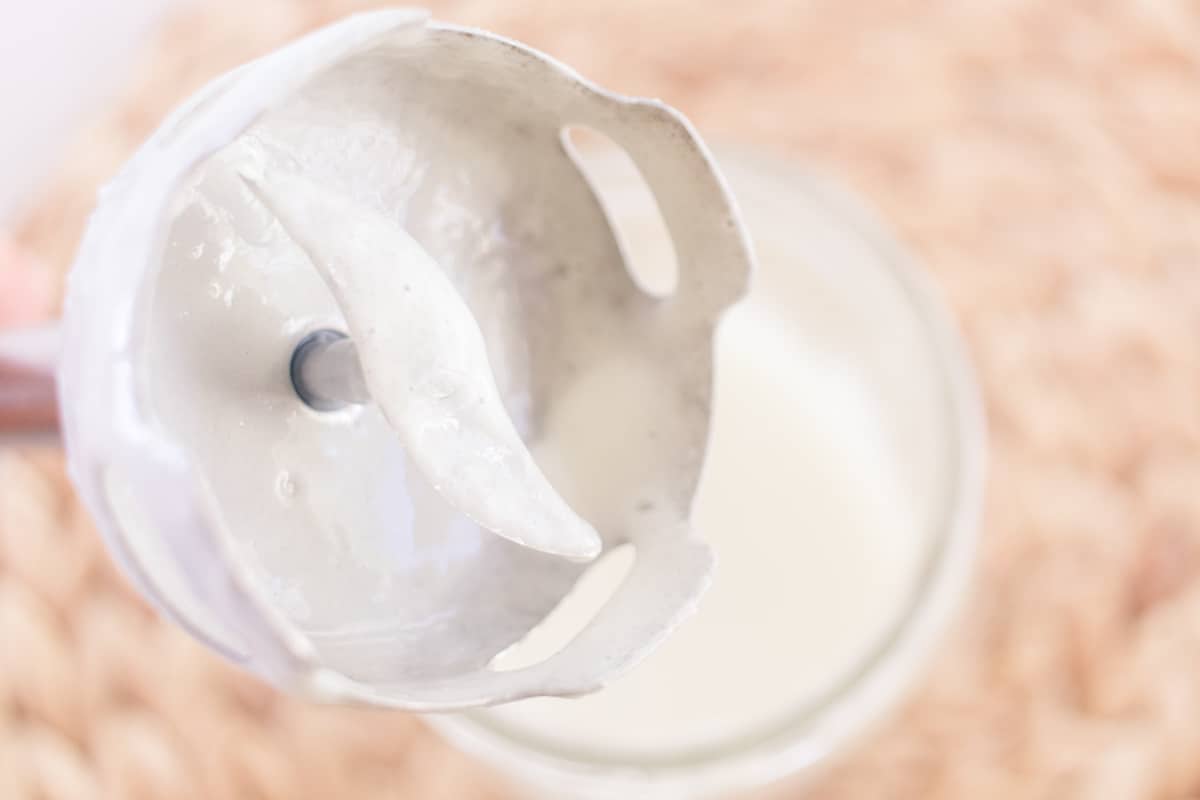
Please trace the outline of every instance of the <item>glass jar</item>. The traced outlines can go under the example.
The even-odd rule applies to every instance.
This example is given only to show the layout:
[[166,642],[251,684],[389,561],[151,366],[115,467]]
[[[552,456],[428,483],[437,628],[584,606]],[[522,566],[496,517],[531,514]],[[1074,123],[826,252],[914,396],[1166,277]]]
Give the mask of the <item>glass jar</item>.
[[[759,255],[759,269],[748,302],[788,302],[811,350],[859,378],[874,400],[864,420],[875,428],[900,478],[917,535],[912,541],[912,568],[903,590],[895,595],[887,621],[855,658],[844,660],[821,690],[779,699],[779,715],[704,742],[675,747],[667,740],[640,751],[610,739],[598,747],[553,726],[554,708],[531,724],[519,706],[429,717],[429,722],[451,742],[512,775],[531,797],[692,798],[751,791],[780,780],[797,784],[885,715],[911,688],[968,584],[979,525],[986,438],[981,405],[962,343],[936,289],[892,236],[843,189],[786,162],[737,150],[718,150],[717,157],[737,199]],[[794,628],[781,618],[775,648],[805,647],[803,618]],[[754,680],[752,662],[713,672],[712,680]],[[772,559],[767,540],[754,557]],[[720,587],[722,551],[718,541],[717,583]],[[873,487],[857,487],[865,502]],[[839,614],[836,596],[826,613]],[[738,653],[720,656],[737,665]],[[703,619],[707,609],[703,600],[696,617]],[[703,677],[709,664],[693,665]],[[607,189],[620,197],[621,185]]]

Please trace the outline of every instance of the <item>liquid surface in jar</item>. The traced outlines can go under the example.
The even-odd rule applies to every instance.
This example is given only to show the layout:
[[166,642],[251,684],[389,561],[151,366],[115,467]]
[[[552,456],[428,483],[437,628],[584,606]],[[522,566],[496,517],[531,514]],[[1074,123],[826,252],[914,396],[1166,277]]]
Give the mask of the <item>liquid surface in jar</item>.
[[[920,337],[870,253],[814,210],[781,201],[778,186],[748,170],[726,170],[755,240],[760,268],[749,296],[726,317],[717,334],[714,406],[708,453],[690,521],[718,556],[714,581],[695,614],[637,668],[598,693],[582,698],[537,698],[473,712],[462,723],[481,726],[537,750],[581,760],[632,764],[695,757],[751,741],[788,725],[866,665],[904,614],[920,575],[935,518],[942,465],[934,396]],[[554,651],[610,594],[630,565],[632,553],[614,553],[595,565],[548,620],[500,658],[501,663],[521,664]],[[637,217],[626,221],[633,248],[642,234]]]

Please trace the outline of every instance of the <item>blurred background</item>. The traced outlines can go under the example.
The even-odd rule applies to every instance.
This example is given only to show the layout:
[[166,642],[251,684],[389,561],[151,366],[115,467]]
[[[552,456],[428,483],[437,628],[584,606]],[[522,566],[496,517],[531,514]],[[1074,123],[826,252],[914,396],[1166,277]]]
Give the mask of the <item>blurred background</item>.
[[[1192,0],[745,0],[449,1],[428,3],[440,19],[488,28],[531,43],[618,92],[661,97],[683,110],[708,137],[780,152],[847,182],[880,211],[941,284],[967,336],[986,396],[993,445],[981,562],[970,600],[927,678],[897,716],[800,794],[785,788],[778,796],[844,800],[855,798],[1199,798],[1200,779],[1200,4]],[[439,742],[410,716],[314,707],[283,698],[233,670],[155,618],[113,571],[51,448],[0,454],[0,798],[503,798],[513,796],[500,779]],[[0,12],[0,325],[51,315],[94,194],[172,106],[215,75],[344,13],[381,4],[351,0],[43,0],[35,5],[6,0]]]

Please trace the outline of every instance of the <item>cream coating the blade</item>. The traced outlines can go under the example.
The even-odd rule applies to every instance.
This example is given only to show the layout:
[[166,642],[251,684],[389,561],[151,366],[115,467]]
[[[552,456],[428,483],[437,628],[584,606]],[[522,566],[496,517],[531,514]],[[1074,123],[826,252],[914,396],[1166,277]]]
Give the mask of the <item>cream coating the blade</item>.
[[[64,414],[74,472],[96,517],[144,591],[202,638],[275,684],[309,696],[429,711],[594,691],[637,663],[691,613],[708,583],[714,558],[688,522],[709,428],[713,328],[745,288],[752,258],[721,177],[688,121],[661,103],[608,93],[545,54],[486,32],[433,23],[422,12],[390,11],[352,17],[217,79],[170,118],[105,194],[72,277],[72,319],[64,340]],[[564,135],[579,126],[604,134],[633,158],[661,211],[676,253],[677,289],[668,296],[647,296],[631,278],[607,214]],[[584,572],[599,533],[605,551],[632,548],[632,571],[584,628],[541,661],[509,670],[495,658],[546,619]],[[416,396],[319,413],[299,394],[288,365],[307,336],[328,329],[348,331],[366,371],[366,392],[377,400],[420,381]],[[422,291],[439,293],[438,312],[403,296],[405,270],[421,272]],[[378,305],[368,314],[344,302],[349,290]],[[265,181],[258,195],[241,174]],[[413,347],[440,355],[421,362]]]
[[336,299],[358,349],[368,390],[407,448],[409,454],[439,494],[482,527],[526,547],[575,560],[591,560],[601,551],[601,541],[595,530],[556,493],[521,440],[502,403],[488,361],[483,335],[465,302],[434,260],[400,225],[373,211],[301,177],[273,170],[262,177],[241,176],[306,254]]

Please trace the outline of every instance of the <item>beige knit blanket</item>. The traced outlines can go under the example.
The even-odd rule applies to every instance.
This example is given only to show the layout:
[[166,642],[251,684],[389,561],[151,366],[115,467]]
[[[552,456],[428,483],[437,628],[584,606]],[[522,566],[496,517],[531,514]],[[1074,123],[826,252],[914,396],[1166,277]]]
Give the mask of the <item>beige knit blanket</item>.
[[[785,152],[842,177],[884,213],[945,289],[968,336],[986,394],[993,445],[982,561],[970,602],[927,679],[899,716],[807,789],[779,795],[822,799],[1200,798],[1200,5],[1193,0],[697,0],[462,0],[431,3],[440,18],[490,28],[531,42],[621,92],[667,97],[710,134]],[[0,799],[500,798],[513,796],[499,778],[442,745],[409,716],[314,707],[282,697],[239,674],[154,618],[114,572],[64,477],[61,455],[49,451],[0,456]],[[363,4],[349,0],[223,0],[172,24],[141,66],[124,100],[88,131],[16,238],[58,279],[68,265],[95,190],[176,101],[222,70]]]

